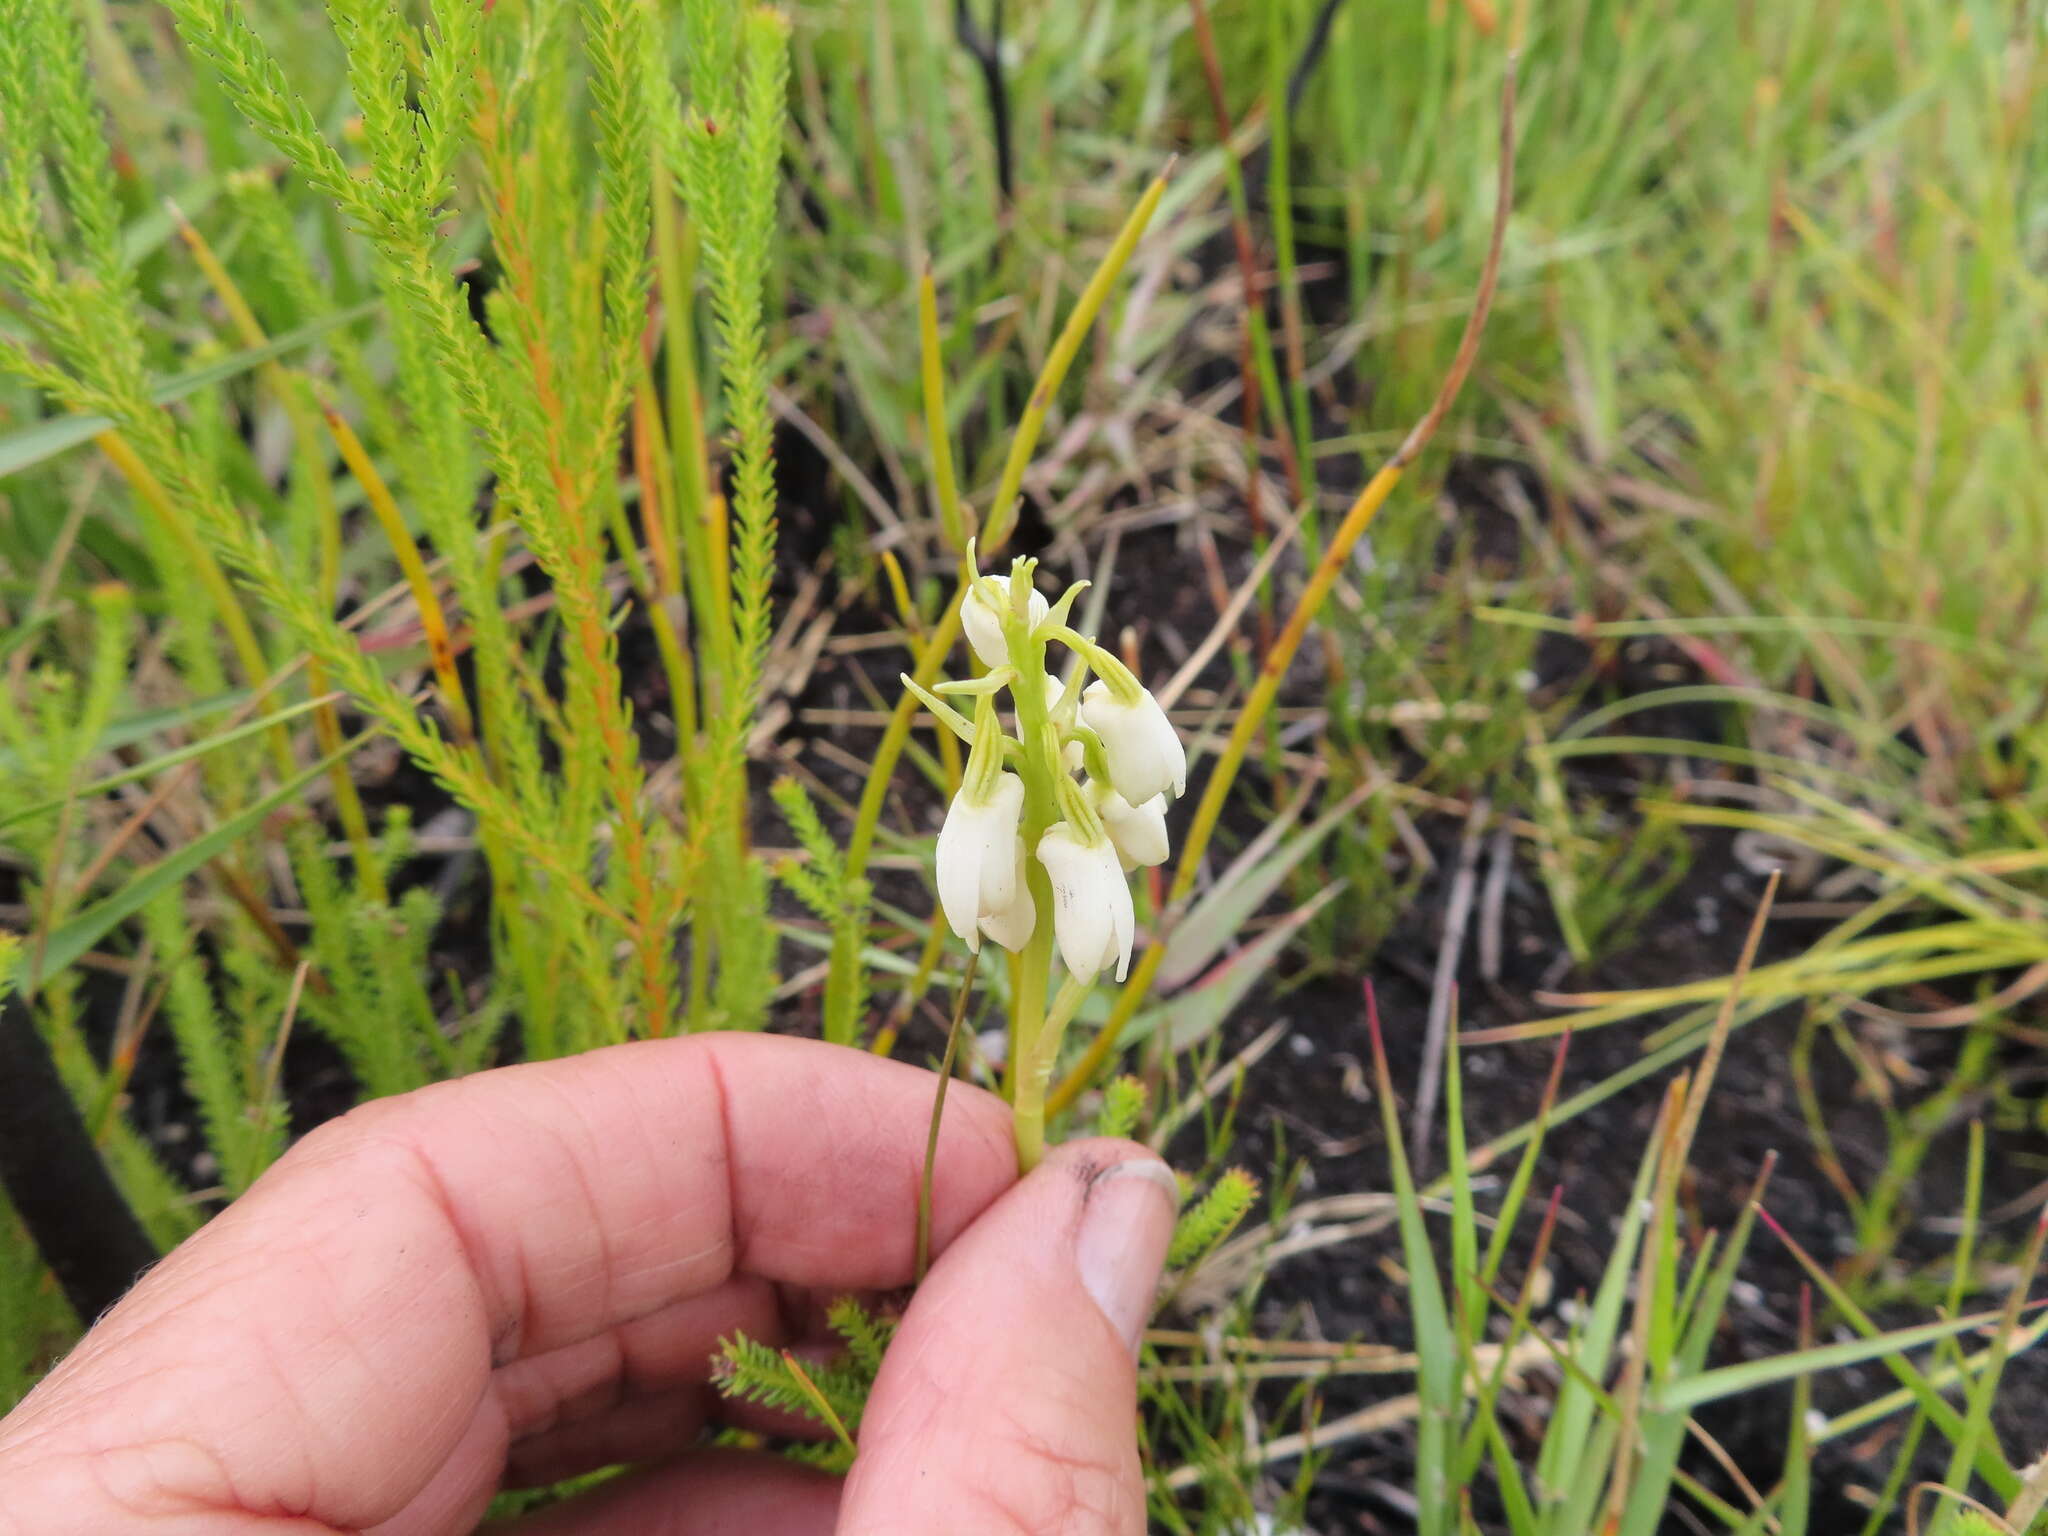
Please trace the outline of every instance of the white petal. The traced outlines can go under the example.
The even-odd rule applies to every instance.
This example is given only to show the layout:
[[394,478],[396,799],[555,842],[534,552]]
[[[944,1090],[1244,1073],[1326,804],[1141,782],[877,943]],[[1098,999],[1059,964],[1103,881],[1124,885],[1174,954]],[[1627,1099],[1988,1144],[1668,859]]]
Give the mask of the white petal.
[[1006,771],[999,774],[988,803],[981,809],[984,845],[981,862],[978,913],[982,915],[1010,907],[1020,886],[1020,861],[1013,856],[1026,789],[1019,775]]
[[1023,782],[1014,773],[1002,772],[986,802],[976,803],[964,785],[951,802],[936,844],[936,871],[940,904],[950,927],[975,952],[979,947],[981,915],[1006,908],[1014,901],[1019,877],[1014,849],[1024,796]]
[[963,789],[955,795],[938,836],[936,850],[936,876],[940,906],[952,931],[974,951],[978,951],[982,842],[980,822]]
[[1166,800],[1159,794],[1135,808],[1114,790],[1102,790],[1097,795],[1096,806],[1108,833],[1127,867],[1156,866],[1165,863],[1170,854],[1170,844],[1166,824]]
[[1168,790],[1177,797],[1184,792],[1186,780],[1186,752],[1169,720],[1148,690],[1135,705],[1119,700],[1100,679],[1085,690],[1082,702],[1082,717],[1101,736],[1113,786],[1130,803],[1137,806]]
[[1148,691],[1145,696],[1145,703],[1149,708],[1149,720],[1156,743],[1156,749],[1164,766],[1173,797],[1178,798],[1185,794],[1187,778],[1187,761],[1184,743],[1163,709]]
[[975,654],[991,669],[1008,663],[1008,655],[999,620],[982,599],[978,591],[971,590],[963,610],[962,621],[964,631]]
[[1110,962],[1119,962],[1119,980],[1126,971],[1135,927],[1130,891],[1113,846],[1107,839],[1093,846],[1077,839],[1070,824],[1062,821],[1049,829],[1036,849],[1053,885],[1055,933],[1063,962],[1074,979],[1085,984]]
[[[991,606],[983,595],[980,583],[969,586],[962,610],[962,624],[972,649],[985,665],[992,669],[1007,664],[1010,659],[1003,631],[1003,614]],[[1033,590],[1026,601],[1029,622],[1035,624],[1049,612],[1049,604],[1043,595]],[[998,575],[985,578],[993,582],[1007,595],[1009,589],[1009,577]]]
[[1005,908],[982,914],[980,925],[982,932],[1009,951],[1020,952],[1032,936],[1036,923],[1036,909],[1024,871],[1025,849],[1021,837],[1014,840],[1014,897]]
[[[1119,869],[1113,892],[1112,911],[1114,953],[1117,965],[1116,978],[1120,984],[1127,979],[1135,939],[1135,916],[1131,888]],[[1106,952],[1104,963],[1108,963],[1109,956]]]

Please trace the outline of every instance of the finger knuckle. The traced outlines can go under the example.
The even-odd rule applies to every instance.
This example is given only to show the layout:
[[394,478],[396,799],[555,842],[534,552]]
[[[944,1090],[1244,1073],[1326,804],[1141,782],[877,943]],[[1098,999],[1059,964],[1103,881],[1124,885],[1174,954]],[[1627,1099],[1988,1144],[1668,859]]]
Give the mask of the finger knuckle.
[[414,1132],[433,1107],[426,1101],[436,1096],[432,1088],[396,1097],[366,1101],[315,1127],[294,1145],[288,1161],[299,1168],[352,1162],[408,1149]]
[[45,1481],[51,1514],[88,1517],[78,1525],[34,1526],[38,1533],[93,1529],[95,1521],[107,1521],[98,1529],[110,1529],[114,1520],[134,1522],[238,1508],[237,1490],[224,1460],[201,1440],[183,1436],[166,1436],[112,1443],[69,1458],[50,1468]]

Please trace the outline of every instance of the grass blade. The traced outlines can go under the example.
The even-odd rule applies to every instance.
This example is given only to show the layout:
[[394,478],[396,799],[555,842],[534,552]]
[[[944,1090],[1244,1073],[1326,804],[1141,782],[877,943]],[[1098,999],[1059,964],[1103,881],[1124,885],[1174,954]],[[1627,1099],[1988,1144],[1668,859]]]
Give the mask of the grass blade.
[[[324,333],[368,316],[380,307],[368,301],[317,319],[261,346],[237,352],[213,364],[155,386],[150,393],[156,403],[165,405],[250,371],[304,347]],[[96,415],[66,415],[41,421],[0,436],[0,480],[85,444],[117,425],[109,418]]]
[[202,757],[252,735],[260,734],[279,724],[312,711],[343,696],[331,693],[301,702],[207,738],[186,745],[85,786],[65,798],[47,801],[0,816],[0,830],[56,809],[69,801],[90,799],[198,757]]
[[1399,1225],[1415,1339],[1418,1391],[1416,1476],[1417,1528],[1422,1536],[1446,1536],[1452,1525],[1452,1502],[1448,1476],[1453,1452],[1450,1430],[1457,1389],[1456,1364],[1458,1352],[1424,1220],[1421,1202],[1406,1156],[1374,990],[1368,980],[1365,995],[1377,1093],[1387,1144],[1391,1176],[1399,1206]]
[[1659,1412],[1687,1411],[1727,1396],[1750,1391],[1809,1373],[1896,1355],[1999,1321],[2000,1314],[1987,1312],[1933,1323],[1719,1368],[1671,1384],[1656,1395],[1655,1406]]

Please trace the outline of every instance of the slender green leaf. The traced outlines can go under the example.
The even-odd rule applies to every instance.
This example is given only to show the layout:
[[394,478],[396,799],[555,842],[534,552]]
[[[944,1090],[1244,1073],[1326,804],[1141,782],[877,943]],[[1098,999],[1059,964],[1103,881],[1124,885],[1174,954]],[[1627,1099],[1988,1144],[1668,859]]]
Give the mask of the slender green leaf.
[[[317,319],[261,346],[237,352],[217,362],[157,385],[150,392],[158,404],[168,404],[298,350],[326,332],[368,316],[379,306],[366,302]],[[80,446],[116,424],[109,418],[97,415],[66,415],[46,419],[0,436],[0,480]]]
[[1687,1411],[1727,1396],[1753,1390],[1813,1372],[1897,1355],[1998,1321],[1998,1313],[1981,1313],[1896,1331],[1732,1365],[1673,1382],[1656,1394],[1655,1408],[1661,1412]]
[[[1586,1383],[1604,1378],[1635,1268],[1635,1255],[1641,1239],[1658,1150],[1654,1144],[1645,1150],[1603,1277],[1588,1315],[1583,1333],[1574,1340],[1571,1356],[1583,1369],[1583,1377],[1574,1373],[1562,1384],[1538,1460],[1539,1481],[1546,1490],[1561,1490],[1574,1486],[1574,1479],[1600,1481],[1585,1476],[1587,1436],[1597,1404]],[[1557,1512],[1553,1511],[1553,1531],[1572,1528],[1556,1525]]]
[[[1339,881],[1322,889],[1307,903],[1266,930],[1258,938],[1216,966],[1201,983],[1178,994],[1154,1011],[1166,1020],[1173,1051],[1184,1051],[1214,1033],[1270,968],[1296,933],[1344,889],[1345,882]],[[1135,1025],[1126,1038],[1141,1039],[1144,1031]]]
[[126,784],[146,778],[191,759],[204,756],[309,712],[340,695],[329,694],[322,697],[303,701],[271,714],[242,724],[219,734],[186,745],[80,788],[69,796],[44,802],[0,817],[0,830],[37,815],[58,809],[68,800],[89,799]]
[[179,214],[194,220],[217,200],[222,184],[221,178],[210,176],[194,185],[182,189],[171,198],[147,210],[127,226],[121,235],[121,254],[123,262],[132,266],[164,245],[179,226]]
[[1417,1360],[1416,1479],[1417,1527],[1423,1536],[1443,1536],[1450,1528],[1454,1493],[1447,1483],[1454,1451],[1449,1428],[1458,1392],[1458,1348],[1425,1222],[1422,1202],[1407,1160],[1374,994],[1368,982],[1366,996],[1376,1086],[1395,1196]]
[[1234,868],[1172,928],[1156,984],[1169,991],[1200,973],[1217,956],[1286,877],[1308,857],[1373,787],[1369,784],[1352,793],[1273,854],[1247,869]]
[[[1883,1337],[1876,1324],[1830,1273],[1778,1226],[1761,1206],[1757,1214],[1766,1222],[1826,1299],[1867,1342]],[[1941,1397],[1927,1375],[1896,1350],[1880,1356],[1882,1363],[1914,1396],[1920,1409],[1952,1445],[1963,1433],[1963,1416]],[[1977,1446],[1976,1472],[2003,1498],[2010,1498],[2018,1489],[2019,1479],[1994,1439],[1986,1439]]]
[[[1780,1505],[1780,1536],[1805,1536],[1811,1501],[1811,1449],[1807,1422],[1811,1406],[1811,1376],[1801,1374],[1795,1382]],[[1801,1325],[1803,1333],[1811,1326],[1809,1314]],[[1810,1301],[1810,1292],[1802,1291],[1802,1305]]]

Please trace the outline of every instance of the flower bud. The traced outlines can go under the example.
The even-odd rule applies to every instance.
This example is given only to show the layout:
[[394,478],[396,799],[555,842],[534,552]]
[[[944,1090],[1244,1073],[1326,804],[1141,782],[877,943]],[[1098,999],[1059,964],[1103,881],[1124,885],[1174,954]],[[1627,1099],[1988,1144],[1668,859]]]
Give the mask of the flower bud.
[[1027,939],[1034,916],[1023,873],[1019,824],[1025,796],[1024,782],[1013,773],[999,772],[985,798],[977,800],[969,782],[954,796],[937,840],[937,881],[940,905],[952,930],[974,951],[978,951],[984,919],[993,919],[1002,932],[989,931],[1007,948],[1016,948],[1003,937],[1016,932],[1019,919],[1014,909],[1021,895],[1028,916],[1023,921]]
[[1082,718],[1101,738],[1113,788],[1134,808],[1168,791],[1176,798],[1185,792],[1187,771],[1185,750],[1178,735],[1150,691],[1140,688],[1136,700],[1127,702],[1100,679],[1086,688],[1081,703]]
[[1126,871],[1142,866],[1149,867],[1164,864],[1171,853],[1166,823],[1166,798],[1159,794],[1135,808],[1111,787],[1095,785],[1095,807]]
[[1091,844],[1078,835],[1072,823],[1064,820],[1051,827],[1040,840],[1036,851],[1052,882],[1055,934],[1063,962],[1075,980],[1086,985],[1105,967],[1115,963],[1118,982],[1126,977],[1135,936],[1135,919],[1131,893],[1114,846],[1106,836]]
[[[1007,664],[1010,659],[1003,629],[1010,589],[1008,575],[992,575],[970,583],[962,603],[962,625],[972,649],[986,666],[994,668]],[[1034,625],[1048,613],[1049,605],[1044,596],[1033,589],[1027,598],[1028,622]],[[1003,595],[1004,608],[992,607],[988,595],[987,583],[992,583]]]

